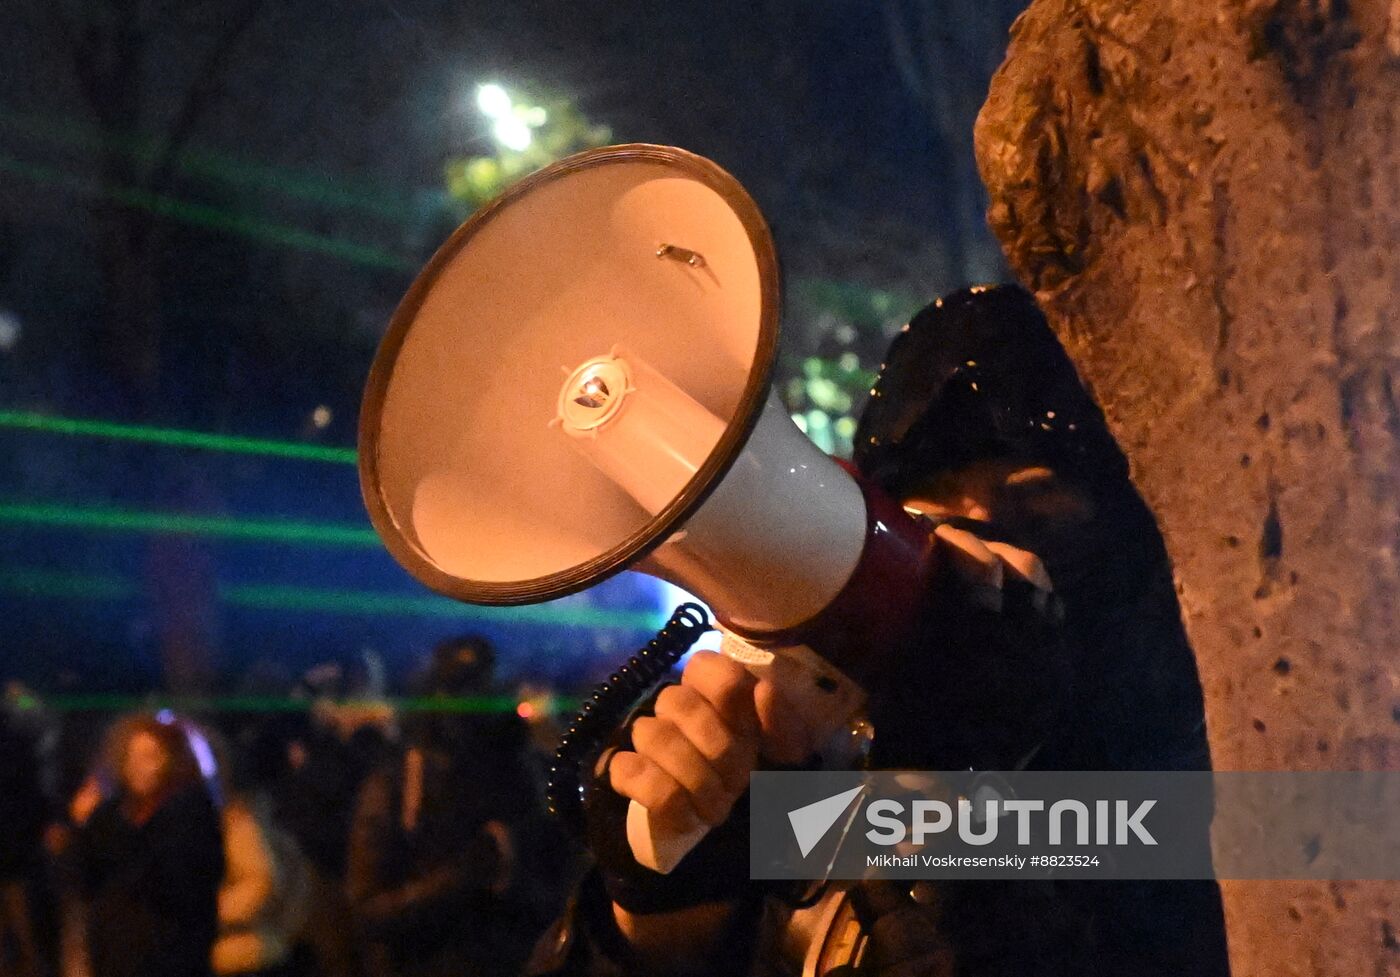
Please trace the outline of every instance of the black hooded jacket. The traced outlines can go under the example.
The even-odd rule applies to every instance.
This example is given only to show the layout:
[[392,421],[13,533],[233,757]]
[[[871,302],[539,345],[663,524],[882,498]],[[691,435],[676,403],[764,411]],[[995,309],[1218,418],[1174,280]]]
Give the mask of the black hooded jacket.
[[[1193,654],[1183,630],[1166,550],[1152,515],[1132,485],[1126,460],[1031,297],[1017,287],[959,291],[926,308],[896,340],[856,435],[856,465],[897,497],[977,459],[1000,458],[1047,466],[1091,499],[1093,519],[1070,536],[1033,523],[980,527],[985,534],[1030,550],[1044,560],[1063,608],[1063,624],[1052,634],[1009,604],[1001,614],[973,608],[948,587],[936,597],[927,632],[900,652],[882,681],[868,690],[875,737],[870,764],[876,768],[1189,771],[1210,769],[1201,687]],[[871,974],[955,977],[1227,977],[1229,970],[1219,889],[1214,881],[1090,881],[1053,879],[937,882],[916,902],[885,883],[860,883],[873,910]],[[639,973],[613,923],[607,893],[596,875],[585,881],[564,919],[540,941],[532,973],[598,977]],[[769,939],[789,910],[755,885],[737,895],[742,905],[727,953],[711,973],[778,974]]]

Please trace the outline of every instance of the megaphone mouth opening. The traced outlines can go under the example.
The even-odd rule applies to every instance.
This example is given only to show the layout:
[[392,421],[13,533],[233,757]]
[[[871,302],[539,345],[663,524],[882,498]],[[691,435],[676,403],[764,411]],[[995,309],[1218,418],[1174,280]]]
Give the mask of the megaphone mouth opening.
[[[630,566],[671,537],[703,504],[738,457],[756,426],[767,397],[777,348],[780,298],[779,272],[771,234],[755,203],[735,178],[713,162],[674,147],[630,144],[589,151],[567,158],[520,181],[470,217],[435,253],[398,305],[370,370],[361,409],[358,444],[361,490],[372,523],[394,558],[419,580],[440,594],[474,604],[503,605],[534,603],[578,592]],[[697,183],[718,197],[741,226],[757,272],[757,333],[744,384],[717,444],[675,498],[619,540],[592,556],[555,571],[520,579],[496,580],[467,575],[434,558],[402,506],[389,497],[382,457],[386,401],[407,340],[429,296],[464,249],[524,198],[563,178],[599,168],[632,163],[664,168],[666,176]],[[617,410],[626,393],[615,390],[608,374],[584,376],[580,366],[581,387],[570,401],[583,412]],[[705,263],[659,262],[679,273],[714,275],[714,253],[707,247]],[[553,383],[564,384],[566,374],[555,372]],[[574,364],[554,363],[568,372]]]

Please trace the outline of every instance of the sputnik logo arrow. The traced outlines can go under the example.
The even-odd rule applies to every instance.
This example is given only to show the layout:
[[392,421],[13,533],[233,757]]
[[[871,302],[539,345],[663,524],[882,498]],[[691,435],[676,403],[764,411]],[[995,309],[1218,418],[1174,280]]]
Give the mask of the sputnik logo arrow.
[[798,844],[802,857],[806,857],[850,806],[852,801],[866,788],[863,784],[832,796],[788,812],[788,817]]

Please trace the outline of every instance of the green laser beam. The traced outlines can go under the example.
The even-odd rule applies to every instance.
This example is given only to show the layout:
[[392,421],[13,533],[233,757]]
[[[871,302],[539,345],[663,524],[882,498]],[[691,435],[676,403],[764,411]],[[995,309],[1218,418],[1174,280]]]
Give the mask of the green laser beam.
[[33,412],[0,410],[0,429],[4,428],[62,435],[140,442],[166,446],[258,455],[292,459],[355,465],[357,456],[355,449],[203,432],[135,424],[127,424],[97,420],[57,417]]
[[[330,180],[312,173],[259,163],[202,149],[189,149],[176,155],[175,167],[186,174],[235,186],[268,189],[286,197],[405,223],[419,220],[423,216],[410,197],[382,188],[342,179]],[[145,165],[153,164],[165,153],[164,141],[146,136],[113,133],[94,125],[33,115],[0,105],[0,125],[27,138],[85,152],[114,151]]]
[[[307,612],[340,616],[441,617],[487,624],[516,624],[587,629],[615,629],[629,631],[655,631],[665,623],[666,615],[652,611],[621,611],[595,607],[546,604],[511,607],[479,607],[436,596],[416,596],[374,591],[260,584],[218,584],[217,595],[222,603],[251,610]],[[115,601],[139,599],[144,591],[138,582],[119,576],[82,574],[12,567],[0,569],[0,588],[32,598],[89,601]]]
[[87,506],[73,506],[45,503],[0,502],[0,523],[67,529],[199,536],[242,541],[267,541],[318,546],[381,547],[381,542],[372,529],[348,525],[305,523],[286,520],[252,519],[132,510]]
[[[406,223],[422,217],[404,194],[385,187],[351,185],[342,180],[329,181],[311,174],[241,159],[202,149],[190,149],[177,156],[176,167],[191,175],[221,181],[232,185],[265,188],[295,198],[331,207],[354,210]],[[152,162],[163,149],[161,141],[150,137],[112,134],[96,126],[56,121],[0,106],[0,124],[27,136],[78,150],[115,149],[140,162]],[[792,290],[804,292],[823,304],[834,305],[861,321],[873,314],[883,319],[904,319],[926,303],[927,299],[871,287],[862,283],[818,278],[791,278]],[[292,244],[282,236],[311,239],[314,250],[358,261],[356,254],[339,254],[339,247],[348,247],[353,252],[368,251],[369,265],[416,272],[418,264],[337,238],[312,234],[299,228],[267,224],[212,208],[201,208],[250,226],[228,227],[221,222],[199,224],[217,230],[231,230],[274,244]],[[64,184],[85,184],[81,179],[44,167],[0,156],[0,167],[40,181]],[[191,206],[170,198],[161,198],[168,202],[157,212],[166,217],[165,208]],[[88,184],[79,188],[88,193],[100,192]],[[270,229],[271,237],[256,232],[259,227]],[[133,206],[144,206],[136,200],[121,200]]]
[[111,199],[125,206],[143,210],[156,216],[211,230],[233,234],[270,245],[326,255],[360,265],[399,272],[415,272],[420,263],[379,249],[341,238],[318,234],[294,226],[270,223],[251,216],[129,187],[99,187],[92,181],[49,167],[0,155],[0,170],[36,182],[59,186],[72,192]]
[[[28,695],[17,704],[21,710],[43,709],[61,712],[145,712],[166,709],[185,714],[210,713],[301,713],[324,707],[325,701],[272,696],[137,696],[101,693],[86,694]],[[519,702],[514,696],[491,696],[439,697],[399,697],[371,700],[335,700],[334,708],[390,709],[398,713],[495,714],[516,712]],[[535,708],[554,714],[572,714],[580,703],[576,700],[551,697]]]
[[269,610],[296,610],[394,616],[434,616],[472,619],[487,622],[597,628],[623,628],[641,630],[655,630],[665,623],[665,617],[649,611],[619,611],[590,607],[560,607],[544,604],[509,607],[482,607],[463,604],[446,598],[374,592],[273,585],[239,585],[219,588],[221,597],[234,605]]
[[58,599],[101,600],[126,600],[139,596],[141,589],[134,581],[114,576],[84,575],[23,568],[0,568],[0,586],[9,591],[33,596]]

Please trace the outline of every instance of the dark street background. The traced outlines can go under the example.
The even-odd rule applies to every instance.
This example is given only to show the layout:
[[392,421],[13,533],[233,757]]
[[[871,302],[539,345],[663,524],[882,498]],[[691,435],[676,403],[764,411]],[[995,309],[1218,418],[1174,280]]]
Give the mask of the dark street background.
[[887,341],[914,310],[954,286],[1005,278],[973,164],[971,128],[1019,2],[832,0],[701,4],[254,0],[17,0],[0,6],[0,759],[0,973],[37,977],[156,977],[158,958],[184,954],[183,974],[374,977],[513,973],[582,870],[582,850],[544,810],[552,750],[579,696],[651,637],[683,594],[631,572],[549,605],[482,610],[430,594],[395,565],[370,527],[360,500],[354,450],[360,394],[377,344],[412,277],[451,230],[513,181],[568,154],[617,141],[675,144],[714,159],[749,188],[774,230],[784,274],[783,331],[775,387],[796,423],[822,450],[845,455]]
[[[0,73],[0,658],[8,675],[53,692],[276,690],[318,660],[384,668],[391,683],[413,672],[435,639],[472,628],[499,642],[503,677],[572,687],[605,672],[664,618],[673,597],[633,575],[545,607],[489,613],[433,598],[400,572],[367,529],[351,453],[363,376],[396,302],[432,249],[477,205],[523,172],[589,145],[633,140],[674,144],[716,159],[753,193],[776,234],[785,280],[783,352],[778,389],[799,422],[824,449],[843,453],[884,343],[910,312],[944,290],[1006,275],[983,221],[970,144],[972,123],[1019,3],[836,0],[707,4],[474,2],[19,1],[0,9],[5,68]],[[477,103],[482,85],[504,89],[515,120],[503,137]]]

